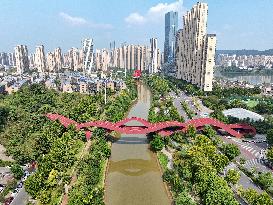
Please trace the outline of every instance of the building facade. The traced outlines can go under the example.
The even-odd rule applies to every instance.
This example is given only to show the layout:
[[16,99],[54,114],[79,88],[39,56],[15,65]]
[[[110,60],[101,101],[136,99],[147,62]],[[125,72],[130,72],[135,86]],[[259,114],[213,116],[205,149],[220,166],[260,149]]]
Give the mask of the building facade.
[[41,73],[42,73],[46,71],[46,58],[44,50],[44,46],[42,45],[36,47],[35,58],[35,66],[40,74]]
[[178,13],[173,11],[171,11],[165,14],[165,33],[164,52],[164,62],[168,63],[172,63],[174,62],[175,54],[175,44],[176,36],[178,25]]
[[207,27],[208,9],[208,5],[205,3],[197,3],[197,5],[194,5],[192,9],[186,13],[183,17],[183,29],[179,31],[177,35],[176,54],[176,64],[177,68],[176,77],[196,85],[205,91],[212,91],[213,69],[215,62],[216,39],[216,35],[212,34],[206,34]]
[[68,52],[67,56],[68,60],[68,64],[69,64],[68,66],[71,71],[82,71],[84,58],[84,53],[82,49],[78,49],[73,47],[74,48],[69,49]]
[[54,51],[55,67],[57,72],[61,70],[63,66],[63,59],[61,49],[60,47],[59,47],[54,50]]
[[114,59],[110,59],[110,67],[116,67],[124,69],[131,70],[135,69],[144,71],[146,70],[148,71],[149,69],[151,56],[150,49],[148,46],[142,45],[134,45],[130,44],[132,45],[122,45],[121,47],[117,48],[112,51],[113,53],[109,56]]
[[150,41],[151,51],[150,49],[151,55],[151,59],[149,73],[153,74],[158,72],[159,66],[158,62],[159,63],[160,62],[158,58],[160,55],[160,51],[159,53],[158,47],[157,38],[151,38]]
[[27,46],[23,45],[17,45],[14,50],[15,50],[15,62],[17,70],[17,73],[20,74],[20,75],[29,70],[29,66],[28,51]]
[[96,52],[95,56],[96,56],[95,60],[96,70],[108,71],[106,70],[109,68],[110,64],[110,60],[111,56],[109,50],[105,49],[100,49],[102,50],[96,50]]
[[93,39],[91,38],[87,38],[89,39],[85,39],[82,41],[83,61],[83,68],[85,72],[90,74],[92,71],[94,58],[93,43]]
[[48,53],[47,54],[47,70],[50,72],[55,72],[56,70],[56,63],[54,53],[50,52]]

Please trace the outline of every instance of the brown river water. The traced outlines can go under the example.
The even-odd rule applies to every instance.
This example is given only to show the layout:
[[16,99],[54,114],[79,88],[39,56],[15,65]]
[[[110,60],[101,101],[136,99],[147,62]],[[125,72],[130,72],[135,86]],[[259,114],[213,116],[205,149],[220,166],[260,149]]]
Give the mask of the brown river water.
[[[122,134],[120,139],[116,142],[112,144],[112,153],[109,162],[108,172],[106,177],[105,192],[105,201],[106,205],[170,205],[171,201],[168,196],[168,193],[163,183],[159,166],[157,162],[156,155],[148,149],[147,139],[146,135],[130,135]],[[147,119],[151,101],[151,94],[148,88],[139,82],[138,87],[138,99],[129,112],[128,117],[139,117]],[[128,122],[128,125],[139,125],[139,122]]]

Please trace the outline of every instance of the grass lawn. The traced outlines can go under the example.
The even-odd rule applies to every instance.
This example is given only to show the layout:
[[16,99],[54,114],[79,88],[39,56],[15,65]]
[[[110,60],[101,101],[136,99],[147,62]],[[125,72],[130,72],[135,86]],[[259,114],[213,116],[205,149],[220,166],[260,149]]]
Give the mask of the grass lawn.
[[158,152],[157,155],[160,163],[164,171],[167,169],[168,159],[168,157],[164,154],[162,152]]
[[248,101],[242,101],[247,104],[246,105],[250,108],[252,108],[256,106],[259,102],[258,101],[250,100]]

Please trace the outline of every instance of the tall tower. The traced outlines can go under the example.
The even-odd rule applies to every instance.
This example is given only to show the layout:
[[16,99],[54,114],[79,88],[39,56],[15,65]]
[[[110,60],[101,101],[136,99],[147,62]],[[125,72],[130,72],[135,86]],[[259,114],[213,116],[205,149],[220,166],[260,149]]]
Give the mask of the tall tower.
[[116,50],[115,41],[111,42],[110,43],[110,67],[115,67],[116,57]]
[[153,74],[158,72],[158,51],[157,38],[151,38],[150,41],[151,50],[150,48],[151,56],[151,63],[150,70],[149,72]]
[[29,70],[29,66],[28,51],[27,46],[23,45],[18,45],[14,48],[15,52],[15,62],[17,70],[17,73],[20,74],[20,75]]
[[208,5],[205,3],[197,3],[197,5],[194,5],[192,9],[186,13],[183,17],[183,29],[179,31],[177,37],[176,60],[177,71],[176,75],[178,79],[182,79],[193,84],[195,84],[205,91],[212,91],[213,68],[215,64],[216,34],[206,34],[207,27],[208,9]]
[[93,47],[93,39],[91,38],[89,39],[85,39],[82,41],[83,49],[82,47],[83,51],[83,60],[84,72],[86,72],[90,74],[92,72],[94,56]]
[[46,59],[44,50],[44,46],[42,45],[36,47],[35,58],[35,65],[39,73],[41,73],[45,72],[46,68]]
[[175,42],[178,25],[178,13],[173,11],[171,11],[165,14],[165,33],[164,52],[164,62],[167,63],[172,63],[174,62],[175,54]]

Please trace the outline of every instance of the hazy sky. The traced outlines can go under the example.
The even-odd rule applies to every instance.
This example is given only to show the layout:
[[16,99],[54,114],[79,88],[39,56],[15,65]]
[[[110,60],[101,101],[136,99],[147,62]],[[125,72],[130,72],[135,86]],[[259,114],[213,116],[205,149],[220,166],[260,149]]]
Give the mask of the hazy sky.
[[[151,37],[157,37],[160,48],[163,48],[164,40],[164,13],[170,10],[176,10],[180,12],[179,21],[181,28],[182,13],[191,8],[198,1],[192,0],[177,1],[171,0],[0,0],[0,51],[13,51],[13,47],[18,44],[26,44],[31,52],[37,44],[43,44],[47,51],[51,50],[59,46],[64,50],[74,47],[81,47],[81,38],[88,37],[94,38],[95,48],[109,48],[109,42],[115,40],[117,46],[124,42],[135,44],[148,44]],[[203,0],[209,4],[208,33],[217,33],[217,49],[264,49],[273,48],[273,0]]]

